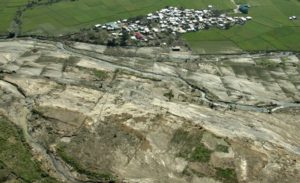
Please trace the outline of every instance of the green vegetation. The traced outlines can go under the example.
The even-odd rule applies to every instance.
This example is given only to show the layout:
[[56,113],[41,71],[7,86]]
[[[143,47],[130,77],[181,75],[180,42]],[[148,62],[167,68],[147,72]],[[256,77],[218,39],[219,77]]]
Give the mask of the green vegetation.
[[195,148],[191,153],[189,159],[191,161],[205,162],[209,162],[211,153],[212,153],[212,151],[206,148],[203,144],[199,144],[199,145],[195,147]]
[[224,1],[216,0],[188,0],[188,4],[186,0],[142,0],[116,0],[112,1],[104,0],[79,0],[74,2],[64,1],[47,6],[41,6],[25,11],[23,18],[23,33],[38,33],[54,35],[70,32],[77,31],[81,28],[93,25],[97,23],[104,23],[124,18],[128,18],[146,14],[152,12],[156,11],[166,6],[174,6],[192,8],[203,8],[210,4],[214,4],[219,9],[231,9],[235,6],[228,0]]
[[190,161],[197,162],[202,162],[204,163],[209,162],[212,151],[205,147],[201,142],[203,132],[199,130],[197,130],[189,132],[182,129],[178,129],[173,136],[171,143],[175,144],[179,150],[178,154],[177,155]]
[[202,142],[206,137],[219,138],[214,136],[205,136],[208,134],[204,130],[196,129],[188,130],[178,129],[174,134],[170,144],[174,145],[176,150],[179,150],[177,156],[181,157],[191,162],[202,164],[200,167],[205,166],[209,171],[205,170],[201,168],[198,169],[192,168],[188,165],[183,171],[182,174],[189,177],[196,175],[200,177],[211,177],[215,179],[219,180],[225,183],[237,183],[237,178],[236,173],[234,169],[223,169],[218,167],[214,167],[211,163],[209,163],[211,155],[214,151],[219,152],[228,152],[229,147],[226,145],[218,144],[214,150],[208,149]]
[[233,50],[261,51],[274,50],[289,50],[300,51],[300,36],[299,38],[300,30],[300,22],[298,18],[296,21],[291,21],[287,18],[292,15],[300,16],[300,2],[296,0],[282,1],[284,0],[256,0],[240,1],[236,0],[237,3],[243,3],[248,2],[251,7],[248,14],[254,18],[242,26],[236,26],[226,30],[213,29],[206,31],[202,31],[195,33],[188,33],[183,36],[188,42],[193,50],[198,53],[218,53]]
[[98,78],[101,79],[106,79],[108,76],[107,72],[99,70],[93,70],[94,75]]
[[10,173],[16,176],[16,178],[20,179],[25,182],[32,182],[36,181],[47,182],[57,182],[51,178],[44,172],[40,168],[38,163],[33,160],[31,155],[29,146],[26,143],[22,131],[5,119],[0,116],[0,179],[1,183]]
[[[181,129],[176,130],[176,132],[175,132],[171,141],[172,143],[179,144],[184,142],[190,140],[189,133],[189,132],[184,130],[180,128]],[[202,135],[201,135],[197,138],[200,140],[202,139]]]
[[228,153],[229,151],[229,147],[224,145],[219,144],[217,145],[215,150],[219,152],[221,152]]
[[234,183],[238,182],[235,170],[233,169],[225,169],[217,168],[217,170],[216,174],[217,178],[221,180],[224,183]]
[[114,176],[109,173],[99,173],[93,172],[85,168],[83,168],[81,164],[68,154],[65,150],[66,147],[62,145],[60,145],[59,147],[58,145],[57,151],[58,155],[67,163],[74,168],[77,172],[88,176],[90,179],[94,179],[104,181],[109,181],[114,182],[115,178]]
[[[244,50],[249,51],[266,51],[270,50],[295,51],[300,51],[300,19],[290,21],[288,17],[294,15],[300,17],[300,1],[296,0],[235,0],[236,4],[248,3],[251,7],[248,14],[254,18],[242,26],[238,25],[226,30],[213,29],[192,33],[184,34],[183,36],[195,53],[215,53],[240,52]],[[21,28],[22,34],[55,35],[59,35],[73,32],[77,32],[82,28],[86,28],[97,23],[104,23],[120,19],[133,17],[153,12],[166,6],[174,6],[190,8],[205,8],[209,4],[214,5],[216,9],[224,11],[225,10],[232,14],[235,4],[230,0],[188,0],[149,0],[116,0],[112,1],[102,0],[86,0],[68,1],[66,0],[51,4],[45,4],[32,7],[23,12]],[[0,26],[0,34],[7,33],[13,19],[16,13],[16,11],[27,4],[27,0],[4,0],[0,2],[0,15],[1,19]],[[247,16],[239,14],[238,16]]]
[[0,36],[1,34],[5,34],[8,32],[15,15],[17,10],[21,7],[25,5],[28,1],[29,0],[1,0],[0,3],[0,15],[1,19],[0,24]]
[[269,59],[256,59],[256,63],[257,65],[262,67],[265,68],[273,68],[277,67],[284,66],[284,63],[278,63]]
[[153,81],[158,82],[156,81],[160,81],[162,80],[153,77],[153,78],[137,73],[136,72],[132,72],[127,70],[121,69],[116,69],[115,74],[121,74],[133,76],[138,77],[142,79],[150,80]]
[[174,98],[174,95],[172,90],[171,90],[168,92],[163,94],[164,96],[168,98],[168,100],[172,100],[170,99]]
[[0,182],[2,182],[6,181],[11,172],[8,170],[4,164],[4,162],[3,164],[0,160]]

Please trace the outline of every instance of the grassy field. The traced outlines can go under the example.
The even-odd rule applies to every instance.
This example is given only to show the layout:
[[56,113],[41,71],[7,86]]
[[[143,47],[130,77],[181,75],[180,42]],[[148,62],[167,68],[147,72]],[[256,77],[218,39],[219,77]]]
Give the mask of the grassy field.
[[[239,50],[240,49],[249,51],[272,50],[289,50],[300,51],[300,19],[299,21],[300,11],[300,1],[296,0],[249,0],[248,3],[252,6],[248,14],[253,17],[253,20],[242,26],[236,26],[228,30],[222,30],[214,29],[207,31],[203,31],[195,33],[190,33],[183,36],[189,42],[191,47],[198,53],[213,53],[221,51],[225,52],[231,49]],[[288,17],[296,14],[298,17],[297,21],[290,21]]]
[[[222,30],[214,29],[192,33],[184,34],[183,37],[196,53],[217,53],[240,52],[243,50],[251,51],[278,50],[285,50],[300,51],[300,0],[234,0],[237,4],[248,2],[251,6],[249,14],[254,19],[242,26],[238,25],[228,30]],[[58,35],[77,31],[81,28],[91,26],[97,23],[103,23],[115,20],[142,15],[158,10],[168,5],[190,8],[205,8],[208,4],[212,4],[218,9],[222,10],[235,9],[235,5],[233,0],[133,0],[79,0],[74,2],[68,1],[63,1],[49,5],[38,6],[27,10],[22,17],[22,34]],[[0,17],[4,19],[0,21],[0,33],[7,30],[17,8],[28,0],[2,0],[0,3]],[[297,15],[298,19],[294,21],[289,21],[288,16]]]
[[8,31],[12,21],[15,15],[17,10],[21,7],[26,4],[28,0],[0,0],[0,34],[6,34]]
[[190,8],[203,8],[210,4],[214,4],[218,9],[231,9],[235,6],[228,0],[163,0],[88,0],[79,0],[74,2],[66,1],[61,2],[48,6],[42,6],[26,11],[23,17],[23,28],[22,26],[23,33],[55,34],[55,35],[68,32],[77,31],[81,28],[99,23],[105,23],[110,21],[142,15],[158,10],[168,5],[178,6],[178,7],[182,6]]

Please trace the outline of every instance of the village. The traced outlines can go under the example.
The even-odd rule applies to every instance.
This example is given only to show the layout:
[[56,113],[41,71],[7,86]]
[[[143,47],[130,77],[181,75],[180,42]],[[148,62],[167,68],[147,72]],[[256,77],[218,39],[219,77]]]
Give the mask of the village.
[[94,29],[99,30],[104,30],[108,31],[111,36],[115,39],[121,38],[124,34],[128,34],[128,39],[146,42],[155,39],[159,33],[169,33],[175,35],[189,32],[193,32],[214,27],[221,29],[228,29],[233,26],[238,24],[242,25],[253,18],[250,16],[232,17],[225,14],[226,13],[221,13],[214,9],[212,5],[210,5],[205,9],[200,10],[192,9],[186,9],[174,7],[167,7],[158,11],[154,13],[149,13],[147,16],[129,19],[125,19],[107,23],[103,24],[96,24]]

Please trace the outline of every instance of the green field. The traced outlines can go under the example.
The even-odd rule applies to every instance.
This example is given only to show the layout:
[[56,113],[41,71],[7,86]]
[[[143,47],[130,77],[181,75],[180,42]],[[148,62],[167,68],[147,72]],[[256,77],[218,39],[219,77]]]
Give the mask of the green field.
[[235,6],[228,0],[163,0],[88,0],[79,0],[74,2],[66,1],[61,2],[48,6],[42,6],[26,11],[23,18],[23,28],[22,26],[23,33],[30,33],[55,34],[55,35],[68,32],[77,31],[79,29],[99,23],[105,23],[110,21],[142,15],[146,15],[148,13],[156,11],[166,6],[170,5],[179,7],[182,6],[190,8],[203,8],[210,4],[214,4],[217,8],[224,9],[231,9]]
[[[196,53],[222,53],[233,50],[237,52],[244,50],[250,51],[281,50],[300,51],[300,0],[234,0],[237,4],[246,2],[251,5],[249,14],[254,19],[242,26],[238,25],[228,30],[223,30],[213,29],[194,33],[184,34],[183,37]],[[26,10],[22,17],[22,34],[57,35],[78,31],[82,28],[88,27],[98,23],[103,23],[115,20],[142,15],[158,10],[168,5],[189,8],[205,8],[209,4],[214,5],[216,9],[225,10],[234,9],[235,5],[232,0],[135,0],[79,0],[72,2],[68,0],[63,0],[59,2],[49,5],[42,5]],[[0,33],[8,29],[10,22],[17,7],[27,0],[2,0],[0,4],[1,16],[4,20],[1,19],[0,26]],[[298,19],[294,21],[289,21],[288,16],[297,15]],[[237,16],[244,16],[240,14]]]
[[24,5],[27,1],[28,0],[0,0],[0,34],[3,34],[8,32],[12,21],[15,15],[17,10]]
[[[223,46],[223,51],[225,51],[229,48],[236,49],[240,49],[249,51],[272,50],[289,50],[300,51],[300,22],[299,18],[300,14],[300,1],[296,0],[249,0],[248,2],[251,6],[249,14],[254,19],[242,26],[236,26],[228,30],[222,30],[214,29],[207,31],[203,31],[195,33],[190,33],[183,36],[189,42],[191,46],[196,52],[201,53],[205,52],[211,53],[218,52]],[[297,15],[298,19],[295,21],[291,21],[287,18],[292,15]]]

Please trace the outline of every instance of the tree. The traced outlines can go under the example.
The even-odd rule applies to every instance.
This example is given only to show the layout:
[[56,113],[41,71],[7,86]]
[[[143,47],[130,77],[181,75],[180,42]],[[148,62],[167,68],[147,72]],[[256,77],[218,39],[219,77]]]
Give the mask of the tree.
[[229,29],[231,25],[229,24],[231,23],[226,23],[225,25],[225,29]]
[[127,46],[127,40],[129,39],[129,35],[128,31],[127,31],[124,29],[123,28],[122,33],[120,44],[122,46]]
[[107,42],[107,46],[112,47],[118,46],[117,45],[115,38],[111,38],[113,39],[109,39]]

